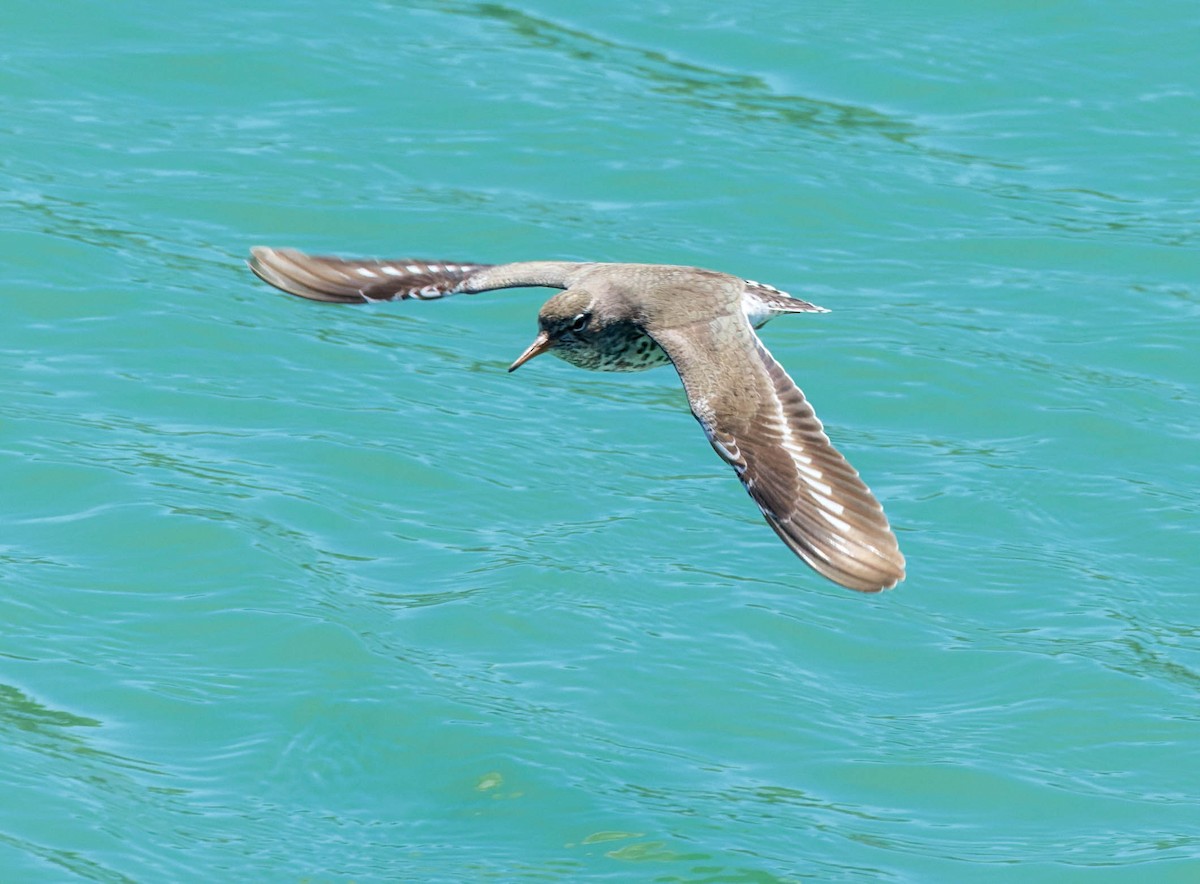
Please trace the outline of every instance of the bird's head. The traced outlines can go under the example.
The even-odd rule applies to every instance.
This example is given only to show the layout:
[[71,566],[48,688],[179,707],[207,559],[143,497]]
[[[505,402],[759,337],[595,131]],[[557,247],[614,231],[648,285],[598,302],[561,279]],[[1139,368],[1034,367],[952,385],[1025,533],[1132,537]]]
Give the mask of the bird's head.
[[557,294],[548,300],[540,310],[538,318],[539,332],[532,344],[512,363],[508,370],[513,371],[536,356],[550,351],[571,362],[568,356],[573,350],[593,346],[596,334],[603,322],[603,318],[596,315],[596,296],[585,289],[571,288]]

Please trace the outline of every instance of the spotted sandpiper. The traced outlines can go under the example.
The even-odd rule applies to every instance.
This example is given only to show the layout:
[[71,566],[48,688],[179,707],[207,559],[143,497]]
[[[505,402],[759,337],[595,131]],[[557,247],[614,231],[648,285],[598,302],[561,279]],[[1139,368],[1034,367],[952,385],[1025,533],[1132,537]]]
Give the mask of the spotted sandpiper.
[[691,409],[717,454],[733,468],[775,532],[792,551],[823,576],[847,588],[871,593],[890,588],[904,578],[906,564],[879,502],[842,455],[832,445],[804,395],[753,331],[780,314],[828,312],[765,284],[706,269],[671,265],[523,261],[496,265],[415,259],[365,260],[309,255],[295,250],[254,247],[249,266],[264,281],[288,293],[320,301],[343,303],[435,298],[513,287],[561,288],[539,311],[537,338],[508,368],[512,371],[539,354],[550,353],[580,368],[604,371],[632,371],[672,363],[682,380]]

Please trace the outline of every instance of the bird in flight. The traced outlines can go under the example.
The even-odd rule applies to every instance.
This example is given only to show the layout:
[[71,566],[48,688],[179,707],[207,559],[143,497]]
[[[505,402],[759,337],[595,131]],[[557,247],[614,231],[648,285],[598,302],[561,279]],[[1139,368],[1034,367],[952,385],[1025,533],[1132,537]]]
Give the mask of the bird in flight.
[[539,331],[532,344],[510,365],[511,372],[539,354],[550,353],[578,367],[598,371],[634,371],[672,363],[680,376],[692,411],[716,453],[733,469],[780,539],[811,568],[839,585],[866,593],[889,589],[904,578],[906,563],[880,504],[847,460],[834,448],[805,396],[763,344],[754,331],[779,314],[828,312],[770,286],[712,270],[674,265],[529,261],[494,265],[404,258],[391,260],[346,259],[259,246],[251,249],[250,269],[262,280],[286,292],[318,301],[350,304],[407,299],[426,300],[514,287],[548,287],[562,290],[545,302],[538,315]]

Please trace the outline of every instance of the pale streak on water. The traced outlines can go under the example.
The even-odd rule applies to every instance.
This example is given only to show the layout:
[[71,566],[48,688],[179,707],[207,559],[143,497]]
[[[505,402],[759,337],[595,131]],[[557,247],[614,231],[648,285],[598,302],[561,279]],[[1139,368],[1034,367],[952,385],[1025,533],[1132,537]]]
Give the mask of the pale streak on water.
[[[1052,7],[844,4],[827,10],[677,2],[616,8],[570,3],[260,4],[251,9],[67,2],[50,21],[41,5],[15,0],[3,10],[6,111],[0,125],[0,229],[4,230],[0,579],[0,877],[4,880],[671,880],[676,881],[1193,880],[1200,871],[1197,753],[1198,406],[1195,11],[1186,3]],[[868,600],[820,582],[781,547],[695,427],[669,369],[624,378],[589,375],[549,361],[504,374],[531,335],[540,292],[341,310],[273,296],[239,262],[254,242],[340,252],[487,261],[547,257],[705,264],[766,281],[835,311],[776,322],[763,335],[889,509],[911,565],[898,591]]]

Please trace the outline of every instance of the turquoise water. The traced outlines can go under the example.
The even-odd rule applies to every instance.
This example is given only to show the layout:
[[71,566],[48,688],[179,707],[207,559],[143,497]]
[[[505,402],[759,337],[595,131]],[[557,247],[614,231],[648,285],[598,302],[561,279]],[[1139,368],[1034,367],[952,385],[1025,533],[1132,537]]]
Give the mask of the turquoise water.
[[[1200,358],[1199,14],[1193,2],[827,4],[446,2],[200,4],[7,0],[1,11],[0,396],[0,879],[7,881],[1200,881]],[[279,297],[244,270],[246,248],[258,242],[331,252],[489,261],[528,258],[698,263],[772,283],[834,311],[775,321],[763,335],[887,507],[909,561],[909,580],[885,596],[863,597],[819,580],[780,544],[695,425],[671,370],[604,377],[540,359],[510,377],[503,369],[529,343],[544,290],[350,309]]]

